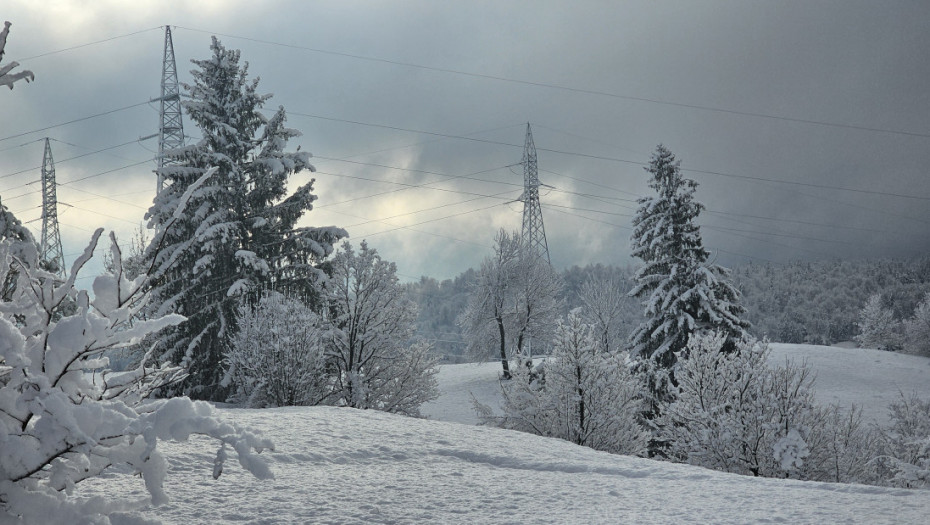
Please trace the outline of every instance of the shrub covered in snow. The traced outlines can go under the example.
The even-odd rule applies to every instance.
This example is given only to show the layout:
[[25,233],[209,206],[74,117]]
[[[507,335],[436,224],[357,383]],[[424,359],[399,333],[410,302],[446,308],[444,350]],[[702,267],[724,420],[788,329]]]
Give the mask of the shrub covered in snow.
[[237,330],[225,355],[228,372],[226,379],[235,388],[232,400],[253,407],[305,405],[317,405],[328,396],[324,366],[323,331],[321,318],[300,301],[277,292],[265,292],[254,307],[243,301],[239,307],[237,318]]
[[520,365],[513,372],[513,381],[501,382],[503,415],[494,415],[489,407],[475,403],[483,422],[503,427],[566,440],[596,449],[619,454],[644,455],[649,435],[639,423],[641,403],[638,397],[640,386],[630,371],[626,353],[612,353],[603,351],[592,327],[584,323],[577,309],[568,315],[568,319],[558,321],[552,352],[543,365],[544,375]]
[[676,374],[679,383],[677,399],[668,406],[659,422],[662,436],[669,444],[668,453],[672,459],[724,471],[757,476],[845,482],[871,481],[869,462],[875,457],[875,434],[863,427],[857,410],[845,414],[836,407],[824,408],[815,404],[812,388],[814,379],[809,366],[787,363],[783,366],[769,367],[766,363],[768,348],[767,343],[741,344],[736,353],[723,352],[724,337],[719,335],[693,337],[689,344],[689,358],[680,362]]
[[[157,448],[159,440],[185,441],[191,434],[205,434],[222,443],[214,463],[214,478],[220,475],[228,446],[235,450],[242,466],[261,478],[272,477],[267,465],[252,452],[272,447],[269,441],[215,418],[212,406],[183,398],[145,402],[153,390],[183,377],[183,369],[167,364],[155,366],[147,358],[133,370],[112,374],[103,353],[135,342],[151,332],[184,321],[177,314],[129,323],[148,300],[143,291],[145,275],[131,280],[123,273],[115,238],[111,235],[115,272],[95,278],[93,285],[94,297],[73,287],[77,274],[91,256],[101,233],[99,229],[65,281],[35,267],[35,251],[28,262],[11,256],[9,243],[0,243],[0,283],[14,270],[18,275],[11,300],[0,302],[0,518],[14,516],[32,523],[108,523],[107,514],[130,509],[132,502],[70,499],[76,485],[107,470],[127,469],[140,475],[154,505],[167,500],[162,488],[168,464]],[[61,311],[69,303],[70,311]]]
[[890,484],[907,487],[930,487],[930,400],[922,400],[915,394],[906,397],[902,394],[901,400],[891,405],[891,427],[882,431],[883,445],[883,455],[880,459],[881,464],[888,470]]

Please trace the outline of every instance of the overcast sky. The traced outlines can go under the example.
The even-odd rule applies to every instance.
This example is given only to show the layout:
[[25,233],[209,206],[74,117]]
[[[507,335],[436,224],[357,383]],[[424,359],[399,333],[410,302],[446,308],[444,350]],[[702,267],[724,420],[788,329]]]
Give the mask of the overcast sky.
[[[705,244],[723,264],[833,258],[925,256],[930,248],[930,30],[930,2],[777,1],[507,2],[103,1],[86,2],[6,0],[0,17],[13,23],[4,61],[17,60],[36,74],[35,82],[0,92],[0,198],[37,233],[41,229],[39,180],[44,137],[50,137],[56,163],[61,231],[69,265],[96,226],[105,226],[127,240],[137,228],[156,190],[152,159],[158,140],[136,141],[158,130],[157,104],[143,104],[159,94],[165,24],[172,25],[180,82],[190,82],[191,59],[208,58],[211,33],[242,53],[263,92],[274,93],[267,108],[286,107],[289,125],[304,132],[292,145],[315,154],[317,206],[304,223],[346,227],[355,243],[365,238],[409,280],[424,274],[445,279],[479,263],[490,251],[495,230],[521,228],[521,159],[526,123],[531,122],[537,148],[543,215],[553,264],[558,268],[591,263],[629,264],[630,223],[637,196],[649,194],[643,165],[660,142],[678,155],[687,176],[699,182],[697,199],[708,207],[701,220]],[[189,120],[184,131],[193,140],[201,135]],[[307,180],[296,176],[292,188]]]

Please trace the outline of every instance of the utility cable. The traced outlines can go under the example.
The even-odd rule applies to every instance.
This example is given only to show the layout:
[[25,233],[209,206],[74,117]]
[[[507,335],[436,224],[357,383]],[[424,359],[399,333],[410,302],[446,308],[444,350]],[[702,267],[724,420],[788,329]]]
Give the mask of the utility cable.
[[625,100],[719,113],[812,125],[856,130],[923,138],[930,138],[930,133],[924,133],[886,128],[882,128],[782,116],[758,112],[743,111],[711,106],[670,101],[655,98],[641,97],[562,85],[517,79],[494,75],[430,66],[403,61],[380,58],[271,41],[180,26],[174,26],[178,29],[210,34],[275,46],[368,61],[484,79],[543,88]]

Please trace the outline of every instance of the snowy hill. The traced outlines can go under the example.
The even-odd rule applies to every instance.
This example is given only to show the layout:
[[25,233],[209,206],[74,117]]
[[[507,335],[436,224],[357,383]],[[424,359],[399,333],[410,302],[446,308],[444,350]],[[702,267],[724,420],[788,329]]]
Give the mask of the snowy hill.
[[[862,407],[864,420],[884,424],[887,420],[888,405],[899,398],[899,393],[917,392],[923,397],[930,396],[930,358],[868,349],[772,343],[770,361],[774,365],[784,365],[786,359],[799,363],[807,360],[816,374],[816,394],[821,403],[847,406],[854,404]],[[471,401],[472,395],[481,402],[497,408],[499,400],[498,376],[500,372],[500,363],[491,363],[448,365],[442,367],[439,374],[440,398],[423,406],[422,412],[432,419],[470,424],[478,423]]]
[[[317,407],[258,410],[223,409],[224,416],[259,429],[278,444],[276,452],[266,452],[277,479],[263,482],[252,478],[232,464],[218,481],[211,478],[214,445],[204,440],[164,447],[171,464],[165,487],[172,502],[144,514],[168,523],[671,523],[676,522],[715,523],[781,522],[788,523],[924,523],[930,508],[930,491],[907,490],[742,477],[688,466],[606,454],[558,440],[503,430],[416,419],[370,411]],[[143,496],[140,479],[115,475],[87,487],[89,492],[129,498]]]
[[[192,439],[192,443],[160,445],[171,461],[165,487],[172,503],[145,511],[144,516],[170,523],[615,523],[773,523],[926,523],[930,510],[930,491],[909,490],[744,477],[687,466],[607,454],[562,441],[509,431],[349,409],[318,407],[256,410],[221,409],[222,416],[259,430],[276,442],[277,450],[266,454],[277,479],[263,482],[248,475],[231,463],[218,481],[211,477],[215,445],[204,439]],[[773,360],[806,356],[818,372],[821,398],[867,402],[868,414],[879,414],[898,391],[927,390],[930,359],[874,351],[775,344]],[[494,399],[497,369],[496,365],[446,365],[439,374],[443,397],[425,408],[432,417],[465,422],[472,417],[469,391],[485,403]],[[112,473],[81,488],[80,494],[132,498],[144,497],[141,479]]]

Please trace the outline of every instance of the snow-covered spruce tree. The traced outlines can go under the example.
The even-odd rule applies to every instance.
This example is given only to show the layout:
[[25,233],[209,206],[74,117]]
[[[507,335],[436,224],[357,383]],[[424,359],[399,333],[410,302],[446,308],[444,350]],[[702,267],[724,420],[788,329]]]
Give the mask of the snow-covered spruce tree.
[[813,376],[809,367],[791,364],[772,368],[767,365],[768,345],[764,343],[741,342],[737,352],[725,352],[726,337],[720,334],[693,336],[689,342],[689,358],[679,363],[676,375],[678,382],[676,399],[662,410],[659,427],[668,446],[666,452],[671,459],[723,471],[763,477],[789,477],[797,479],[843,482],[868,482],[869,463],[875,456],[875,436],[861,425],[861,413],[854,408],[848,413],[833,407],[818,407],[813,400]]
[[232,400],[250,407],[317,405],[328,396],[326,376],[324,370],[322,319],[300,301],[277,292],[265,291],[254,306],[243,300],[238,309],[237,330],[225,355],[225,363],[228,368],[226,379],[234,389]]
[[591,326],[584,323],[577,309],[564,320],[559,320],[551,353],[544,363],[545,381],[538,380],[527,367],[517,367],[513,372],[513,381],[501,381],[503,415],[495,415],[490,408],[476,403],[482,422],[544,436],[556,437],[598,450],[621,454],[644,455],[649,435],[638,422],[642,407],[639,398],[639,384],[631,372],[624,352],[607,353],[601,348]]
[[[659,144],[646,170],[652,175],[649,185],[658,195],[639,199],[639,207],[633,220],[632,255],[644,261],[635,276],[636,286],[629,293],[643,301],[645,320],[630,336],[630,345],[635,356],[653,362],[649,366],[661,374],[669,372],[674,383],[674,366],[679,357],[688,357],[688,342],[692,334],[714,332],[724,334],[724,351],[734,351],[739,341],[745,338],[750,323],[742,319],[744,310],[739,303],[739,291],[728,281],[729,270],[708,261],[709,253],[704,247],[699,228],[695,221],[703,208],[695,199],[696,182],[682,177],[680,163],[668,149]],[[667,387],[662,385],[659,377],[649,381],[654,394],[661,398]]]
[[333,375],[333,392],[328,402],[356,408],[372,409],[418,416],[420,405],[438,396],[436,373],[437,358],[431,352],[428,344],[412,341],[415,332],[416,306],[406,295],[397,278],[395,264],[382,259],[375,249],[371,248],[363,241],[357,253],[346,240],[331,261],[332,275],[325,285],[325,321],[329,331],[325,339],[326,364]]
[[[188,377],[168,393],[183,393],[202,398],[225,399],[226,391],[219,384],[223,375],[222,352],[235,330],[235,312],[240,297],[267,288],[290,292],[312,302],[322,272],[317,267],[333,251],[333,244],[347,233],[336,227],[295,227],[298,220],[313,207],[312,181],[288,195],[286,185],[289,176],[305,169],[312,170],[307,152],[286,152],[287,141],[300,133],[285,127],[285,113],[281,107],[269,119],[259,111],[270,96],[257,94],[258,80],[247,80],[247,65],[239,66],[240,52],[225,49],[215,37],[211,46],[214,55],[205,60],[194,60],[193,84],[184,86],[191,98],[183,103],[192,121],[199,127],[204,138],[196,144],[167,153],[174,163],[160,171],[166,182],[146,216],[155,233],[146,254],[157,272],[153,292],[154,316],[174,311],[186,316],[188,321],[163,336],[159,349],[159,360],[181,363],[188,371]],[[219,168],[196,193],[182,218],[167,225],[177,206],[179,196],[209,167]]]
[[508,380],[511,376],[509,361],[513,354],[521,355],[528,341],[549,342],[558,312],[556,296],[561,288],[561,282],[549,265],[532,248],[525,246],[519,235],[500,230],[495,240],[495,253],[484,260],[478,272],[477,279],[470,291],[467,305],[458,322],[467,343],[466,354],[475,359],[499,358],[502,365],[502,377]]
[[915,309],[913,317],[905,322],[906,345],[905,349],[909,352],[925,355],[930,355],[930,293],[928,293]]
[[[15,270],[18,278],[11,299],[0,302],[0,510],[0,521],[16,518],[27,523],[109,523],[108,515],[123,514],[149,501],[109,501],[98,498],[82,499],[75,491],[81,482],[107,472],[122,474],[131,482],[130,473],[138,474],[156,506],[168,500],[162,488],[168,464],[157,448],[159,440],[186,441],[192,433],[215,437],[221,445],[213,465],[214,478],[221,474],[228,446],[236,451],[240,464],[259,478],[273,477],[267,465],[252,452],[272,447],[269,441],[217,418],[211,405],[182,398],[146,401],[154,389],[180,379],[185,371],[171,364],[153,365],[150,352],[135,370],[111,374],[104,352],[132,343],[159,329],[184,321],[178,314],[129,323],[146,302],[145,275],[129,280],[121,266],[115,238],[111,233],[114,272],[94,278],[93,297],[73,286],[78,273],[91,257],[102,230],[98,230],[64,282],[35,266],[37,251],[24,254],[28,261],[13,256],[9,241],[0,242],[0,281]],[[72,313],[59,311],[71,299]]]
[[900,332],[900,324],[894,319],[894,315],[891,309],[885,307],[880,292],[870,296],[860,313],[858,324],[859,334],[854,338],[860,347],[870,348],[893,351],[899,349],[901,341]]
[[[8,64],[0,66],[0,86],[6,85],[12,90],[15,82],[20,80],[25,79],[27,83],[35,79],[32,71],[26,70],[15,73],[10,72],[15,68],[19,66],[19,63],[14,61]],[[3,57],[11,23],[6,21],[3,29],[0,33],[0,60]]]

